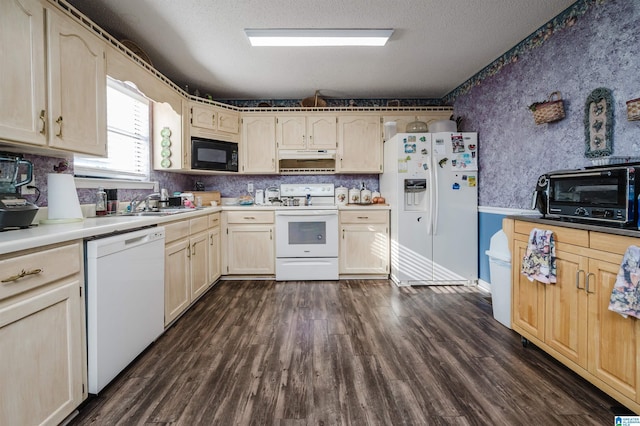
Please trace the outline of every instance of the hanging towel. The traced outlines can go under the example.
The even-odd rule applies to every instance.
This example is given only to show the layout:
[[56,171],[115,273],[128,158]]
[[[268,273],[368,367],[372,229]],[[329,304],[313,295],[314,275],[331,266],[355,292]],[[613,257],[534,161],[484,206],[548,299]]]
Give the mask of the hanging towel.
[[629,315],[640,318],[640,248],[632,245],[628,247],[625,253],[611,294],[609,307],[608,309],[621,315],[626,318]]
[[556,283],[556,266],[555,245],[552,231],[534,228],[530,234],[528,245],[522,263],[522,274],[526,275],[530,281],[536,280],[545,284]]

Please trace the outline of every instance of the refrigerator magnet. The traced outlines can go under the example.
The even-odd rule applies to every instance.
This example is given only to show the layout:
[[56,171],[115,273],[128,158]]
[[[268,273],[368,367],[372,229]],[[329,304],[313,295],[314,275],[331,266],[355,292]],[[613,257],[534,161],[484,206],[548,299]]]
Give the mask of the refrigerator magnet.
[[452,150],[454,153],[465,152],[465,147],[462,135],[453,135],[451,140],[452,142]]
[[474,176],[469,176],[468,179],[468,186],[471,187],[475,187],[476,185],[476,177]]
[[460,188],[459,182],[458,184],[457,182],[453,184],[452,187],[453,190],[459,190]]
[[404,145],[404,152],[409,154],[416,153],[416,144],[410,144],[408,143]]

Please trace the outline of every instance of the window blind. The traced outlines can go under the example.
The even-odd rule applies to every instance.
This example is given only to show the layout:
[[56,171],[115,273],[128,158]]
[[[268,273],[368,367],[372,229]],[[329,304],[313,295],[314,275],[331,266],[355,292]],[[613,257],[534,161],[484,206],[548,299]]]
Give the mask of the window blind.
[[150,151],[149,147],[150,121],[150,102],[134,87],[108,77],[107,86],[107,130],[108,158],[74,155],[74,175],[79,176],[136,180],[148,180],[150,169]]

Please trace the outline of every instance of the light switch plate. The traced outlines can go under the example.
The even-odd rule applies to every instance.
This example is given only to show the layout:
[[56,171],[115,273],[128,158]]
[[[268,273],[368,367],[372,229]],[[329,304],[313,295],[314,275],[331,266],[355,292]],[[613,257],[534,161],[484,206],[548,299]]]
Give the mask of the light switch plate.
[[248,183],[247,186],[247,190],[249,193],[253,193],[254,189],[254,187],[253,183]]

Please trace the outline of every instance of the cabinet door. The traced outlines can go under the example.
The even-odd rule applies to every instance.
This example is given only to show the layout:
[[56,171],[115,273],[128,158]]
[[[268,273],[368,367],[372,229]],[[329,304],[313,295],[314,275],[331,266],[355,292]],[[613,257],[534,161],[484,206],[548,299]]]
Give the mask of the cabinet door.
[[0,91],[4,100],[0,103],[0,138],[40,145],[46,145],[45,61],[44,48],[44,9],[38,0],[5,0],[0,3],[0,62],[2,66],[2,78],[0,78]]
[[638,391],[640,384],[639,360],[640,356],[640,320],[633,317],[625,318],[618,314],[608,310],[611,293],[620,267],[619,263],[611,263],[593,259],[589,259],[589,288],[588,305],[589,309],[588,322],[589,337],[588,356],[588,370],[595,376],[629,398],[640,402]]
[[512,256],[512,322],[513,328],[527,338],[534,338],[544,341],[545,324],[545,285],[537,281],[532,282],[520,272],[522,267],[522,260],[527,247],[527,243],[522,241],[514,241],[514,252]]
[[208,232],[205,231],[191,236],[190,241],[191,246],[190,251],[191,286],[190,299],[192,301],[202,294],[210,285],[208,269],[207,265],[209,260],[208,248],[209,246]]
[[276,141],[278,149],[306,149],[306,130],[305,125],[306,121],[305,116],[281,116],[277,118],[276,133]]
[[47,9],[48,38],[49,106],[49,126],[50,132],[49,143],[51,147],[76,152],[103,156],[107,155],[106,146],[106,82],[105,47],[101,40],[74,22],[51,9]]
[[242,171],[246,173],[276,173],[276,167],[275,116],[255,116],[243,118],[242,146],[241,146],[243,161]]
[[337,172],[348,173],[382,173],[382,150],[383,146],[381,132],[380,117],[376,115],[371,116],[344,116],[338,118],[338,157]]
[[82,324],[84,324],[81,307],[83,303],[80,294],[80,279],[76,277],[45,292],[33,292],[34,296],[17,301],[0,304],[0,345],[2,349],[2,361],[0,365],[0,392],[2,399],[0,414],[0,425],[13,425],[60,424],[83,400],[83,366],[86,362],[83,356]]
[[339,272],[342,274],[388,274],[389,270],[389,261],[387,227],[382,224],[350,224],[341,226],[340,234],[339,253]]
[[220,227],[216,227],[209,230],[208,236],[209,240],[209,247],[208,251],[209,259],[208,263],[209,273],[209,284],[214,283],[221,275],[221,253],[220,249],[221,243]]
[[186,309],[190,302],[190,261],[189,257],[190,243],[188,239],[181,239],[166,245],[165,248],[165,326],[176,318]]
[[216,113],[214,110],[214,108],[206,105],[192,104],[191,107],[191,126],[194,127],[209,130],[217,130],[217,120]]
[[307,119],[307,147],[310,149],[336,149],[337,145],[337,120],[336,116],[309,116]]
[[273,236],[273,225],[255,225],[236,225],[227,227],[228,235],[228,274],[271,274],[275,273],[275,252]]
[[217,127],[218,131],[223,132],[229,133],[237,135],[239,132],[239,118],[238,114],[230,111],[219,110],[217,116],[218,114]]
[[587,294],[585,290],[585,281],[588,264],[588,259],[582,256],[561,251],[556,251],[557,280],[555,284],[545,285],[545,341],[550,347],[582,367],[586,368],[587,360]]

